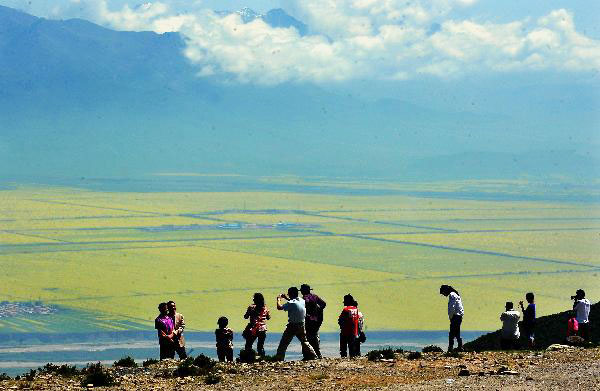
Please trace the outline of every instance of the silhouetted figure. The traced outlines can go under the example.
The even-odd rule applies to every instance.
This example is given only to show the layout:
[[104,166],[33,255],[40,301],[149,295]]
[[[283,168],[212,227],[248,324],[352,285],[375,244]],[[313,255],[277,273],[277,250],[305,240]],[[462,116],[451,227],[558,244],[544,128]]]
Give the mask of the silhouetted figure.
[[249,319],[249,322],[244,331],[243,335],[246,340],[245,347],[245,351],[250,351],[255,340],[258,340],[257,345],[257,351],[260,356],[265,356],[264,345],[266,338],[267,328],[266,321],[270,319],[271,317],[270,313],[267,307],[266,308],[264,297],[262,293],[254,293],[253,300],[254,304],[249,306],[244,316],[245,319]]
[[[303,355],[305,360],[309,360],[317,358],[315,353],[306,336],[305,323],[306,310],[304,300],[298,297],[299,290],[295,287],[288,288],[288,295],[283,294],[277,295],[277,309],[288,312],[288,323],[284,331],[279,344],[276,355],[276,359],[280,361],[284,360],[287,348],[295,335],[301,343]],[[282,299],[288,300],[282,304]]]
[[185,323],[183,315],[180,313],[176,312],[176,303],[172,300],[167,303],[168,313],[173,321],[174,327],[174,336],[173,340],[174,344],[174,349],[180,359],[184,359],[188,357],[187,356],[185,346],[185,339],[183,334],[185,327]]
[[218,327],[215,331],[217,353],[219,361],[224,362],[228,361],[233,363],[233,330],[227,327],[228,325],[228,318],[223,316],[218,319]]
[[155,320],[155,327],[158,336],[160,353],[160,360],[167,359],[173,359],[175,354],[174,331],[174,326],[172,318],[168,314],[168,308],[167,303],[163,302],[158,305],[159,315]]
[[503,323],[501,333],[501,348],[504,350],[509,350],[516,349],[518,340],[520,338],[520,334],[519,330],[518,323],[520,319],[520,314],[518,311],[514,310],[514,306],[512,302],[506,302],[505,307],[505,312],[501,313],[500,319]]
[[454,343],[454,339],[456,339],[458,345],[457,350],[462,351],[463,342],[459,332],[464,314],[464,310],[461,298],[458,292],[452,286],[446,285],[442,285],[440,288],[440,294],[448,297],[448,314],[450,321],[448,353],[453,350]]
[[323,321],[323,311],[326,306],[326,302],[317,295],[310,292],[312,290],[308,284],[302,284],[300,288],[305,304],[306,309],[305,326],[307,338],[314,350],[318,358],[322,358],[320,351],[320,345],[319,330]]
[[533,349],[535,345],[535,334],[536,312],[536,305],[534,301],[534,294],[530,292],[526,294],[526,300],[528,304],[527,308],[524,308],[523,301],[519,302],[523,315],[522,329],[522,333],[527,340],[529,348]]
[[579,335],[587,342],[589,342],[590,334],[590,328],[589,316],[591,304],[589,300],[585,298],[585,291],[582,289],[578,289],[575,296],[571,296],[574,301],[573,310],[576,311],[576,319],[579,325]]
[[343,299],[343,303],[344,307],[338,319],[338,323],[340,327],[340,356],[345,358],[349,354],[351,358],[358,356],[357,345],[359,319],[358,310],[355,304],[356,302],[351,294],[346,294]]

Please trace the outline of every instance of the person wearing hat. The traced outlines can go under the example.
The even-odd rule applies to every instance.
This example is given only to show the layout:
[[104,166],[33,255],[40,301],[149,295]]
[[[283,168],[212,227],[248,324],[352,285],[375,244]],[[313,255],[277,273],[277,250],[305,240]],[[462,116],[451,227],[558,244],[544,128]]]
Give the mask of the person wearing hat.
[[311,292],[312,290],[308,284],[302,284],[300,288],[305,304],[306,309],[305,324],[307,338],[314,350],[318,358],[322,358],[320,351],[320,345],[319,330],[323,320],[323,311],[326,306],[326,302],[317,295]]
[[357,340],[359,332],[359,317],[358,310],[355,304],[356,302],[351,294],[344,295],[343,301],[344,307],[338,319],[338,323],[340,327],[340,354],[342,358],[347,357],[348,353],[351,358],[358,356],[356,339]]
[[[286,350],[295,335],[301,343],[304,360],[311,360],[317,358],[316,353],[306,338],[305,321],[306,311],[304,299],[298,297],[299,292],[297,287],[289,287],[287,296],[283,294],[277,295],[277,309],[288,312],[288,323],[283,333],[277,350],[276,357],[277,361],[284,361]],[[283,298],[288,302],[282,303]]]

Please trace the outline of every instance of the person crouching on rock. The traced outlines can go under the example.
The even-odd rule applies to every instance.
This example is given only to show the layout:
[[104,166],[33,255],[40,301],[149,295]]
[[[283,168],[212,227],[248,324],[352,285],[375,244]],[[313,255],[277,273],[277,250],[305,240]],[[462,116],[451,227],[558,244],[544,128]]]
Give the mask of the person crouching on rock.
[[571,297],[574,301],[573,310],[576,311],[576,318],[579,325],[579,331],[578,335],[584,339],[585,341],[589,342],[590,338],[590,326],[589,317],[591,304],[589,300],[585,298],[585,292],[583,289],[579,289],[576,291],[576,295]]
[[458,292],[452,286],[446,285],[441,285],[439,292],[440,294],[448,297],[448,314],[450,321],[448,353],[453,350],[454,340],[456,338],[458,345],[457,350],[462,352],[462,339],[460,335],[460,328],[464,314],[464,310],[461,298]]
[[244,331],[242,336],[246,339],[245,348],[246,352],[251,351],[254,341],[258,339],[257,346],[257,352],[261,357],[265,357],[264,344],[266,338],[267,328],[266,321],[270,319],[271,317],[270,313],[267,307],[266,308],[264,297],[262,293],[254,293],[253,300],[254,304],[249,306],[244,316],[245,319],[249,319],[249,322]]
[[216,341],[216,345],[218,358],[220,362],[227,362],[225,361],[233,362],[233,330],[227,327],[228,325],[228,318],[223,316],[218,319],[218,327],[215,331]]
[[[304,360],[311,360],[317,358],[316,353],[308,341],[305,328],[305,321],[306,311],[304,299],[298,297],[299,292],[297,287],[290,287],[288,290],[288,295],[283,294],[277,295],[277,309],[288,312],[288,323],[283,333],[277,350],[276,357],[277,361],[284,361],[286,350],[295,335],[301,343]],[[288,301],[282,304],[283,299]]]
[[518,324],[520,318],[520,314],[518,311],[514,310],[514,306],[512,302],[506,302],[505,307],[505,312],[501,313],[500,319],[503,324],[501,334],[501,350],[508,350],[515,349],[520,335]]
[[158,305],[159,315],[155,320],[155,328],[157,331],[159,343],[160,355],[160,360],[169,359],[173,359],[175,354],[174,331],[174,326],[172,318],[169,316],[167,303],[163,302]]
[[357,341],[359,333],[359,315],[358,310],[355,304],[356,303],[351,293],[344,296],[343,301],[344,307],[338,319],[338,323],[340,327],[340,355],[342,358],[347,357],[348,353],[351,358],[358,356]]

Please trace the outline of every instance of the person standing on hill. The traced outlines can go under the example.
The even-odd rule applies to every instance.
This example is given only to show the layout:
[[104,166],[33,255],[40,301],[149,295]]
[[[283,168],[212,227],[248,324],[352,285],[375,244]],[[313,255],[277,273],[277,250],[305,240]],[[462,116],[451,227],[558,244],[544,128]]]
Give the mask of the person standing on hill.
[[361,356],[361,344],[365,342],[366,342],[365,327],[364,315],[363,314],[358,307],[358,302],[356,301],[355,300],[354,304],[358,311],[358,336],[356,340],[356,352],[357,356]]
[[169,316],[167,303],[161,302],[158,307],[159,315],[155,320],[155,329],[157,330],[160,352],[160,360],[169,359],[173,359],[175,354],[174,333],[174,327],[173,320]]
[[343,301],[344,307],[338,319],[338,323],[340,327],[340,357],[347,357],[348,353],[351,358],[358,356],[357,345],[357,340],[359,333],[359,315],[358,310],[355,304],[356,303],[351,293],[344,296]]
[[217,351],[217,355],[220,362],[233,362],[233,330],[228,327],[228,318],[223,316],[217,320],[218,327],[215,331],[216,345]]
[[503,323],[501,334],[501,349],[506,350],[516,349],[516,343],[520,337],[520,334],[518,324],[520,317],[520,313],[514,309],[513,302],[506,302],[505,307],[506,311],[501,314],[500,319]]
[[582,289],[578,289],[575,296],[571,296],[574,301],[573,310],[576,311],[576,319],[579,325],[579,335],[587,342],[589,342],[590,334],[590,326],[589,317],[590,309],[591,305],[589,300],[585,298],[585,291]]
[[[306,311],[304,299],[298,297],[299,292],[297,287],[290,287],[288,290],[288,295],[283,294],[277,295],[277,309],[288,312],[288,323],[283,333],[277,350],[276,357],[277,361],[284,361],[286,350],[295,335],[301,343],[304,360],[311,360],[317,358],[316,353],[306,338],[305,321]],[[288,301],[282,304],[283,299]]]
[[307,338],[314,350],[318,358],[322,358],[320,350],[320,345],[319,330],[323,320],[323,311],[326,306],[326,302],[317,295],[310,292],[312,290],[308,284],[302,284],[300,288],[305,303],[306,309],[305,325]]
[[184,316],[180,313],[176,312],[176,303],[172,300],[167,302],[168,312],[169,317],[173,320],[174,330],[174,339],[173,339],[175,351],[180,359],[184,359],[188,357],[187,356],[185,346],[185,339],[183,335],[185,325]]
[[246,339],[245,350],[250,351],[255,340],[258,339],[257,346],[257,351],[259,355],[263,357],[265,356],[264,345],[267,329],[266,321],[271,318],[269,310],[266,306],[263,294],[258,292],[254,294],[253,299],[254,304],[249,306],[244,316],[245,319],[249,319],[249,323],[243,333],[243,337]]
[[520,301],[519,304],[523,313],[523,317],[522,328],[523,334],[528,341],[528,348],[533,349],[535,345],[535,333],[536,311],[536,305],[534,302],[534,294],[530,292],[526,294],[526,300],[528,304],[527,308],[524,308],[523,301]]
[[453,350],[454,340],[456,338],[458,345],[457,350],[462,351],[463,342],[459,332],[464,314],[464,310],[461,298],[458,292],[452,286],[446,285],[441,285],[439,292],[442,295],[448,297],[448,314],[450,321],[448,353]]

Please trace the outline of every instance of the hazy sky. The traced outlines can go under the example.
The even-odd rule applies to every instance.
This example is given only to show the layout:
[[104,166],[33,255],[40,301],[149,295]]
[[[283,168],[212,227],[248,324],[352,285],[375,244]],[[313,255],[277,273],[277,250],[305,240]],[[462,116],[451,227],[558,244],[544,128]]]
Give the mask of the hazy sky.
[[[459,80],[464,77],[507,75],[525,72],[557,72],[569,78],[581,76],[594,77],[600,69],[600,35],[595,17],[600,13],[600,2],[580,1],[532,1],[424,0],[408,2],[404,0],[278,0],[249,1],[165,0],[144,3],[124,0],[0,0],[0,4],[22,9],[35,15],[56,18],[81,17],[115,29],[128,30],[178,31],[187,37],[186,57],[198,66],[199,75],[233,74],[239,82],[272,85],[290,81],[295,82],[328,83],[357,80],[400,81],[434,77],[443,80]],[[301,37],[295,29],[274,28],[259,20],[244,25],[238,15],[225,16],[212,13],[211,9],[238,9],[245,5],[262,12],[274,7],[281,7],[308,25],[310,34]]]

